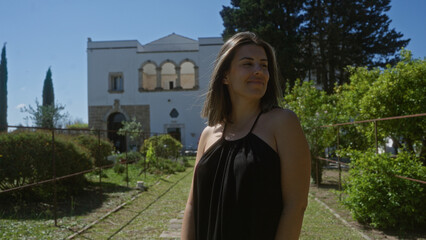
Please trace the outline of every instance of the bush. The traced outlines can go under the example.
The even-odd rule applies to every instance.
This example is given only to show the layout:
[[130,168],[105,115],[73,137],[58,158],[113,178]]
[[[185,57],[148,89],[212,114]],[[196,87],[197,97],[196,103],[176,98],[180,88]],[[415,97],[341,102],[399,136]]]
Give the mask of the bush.
[[344,185],[344,192],[346,196],[343,202],[351,211],[355,219],[362,223],[367,223],[377,228],[407,230],[426,225],[426,206],[425,202],[426,196],[426,186],[423,184],[395,177],[397,175],[423,180],[426,180],[426,167],[422,165],[421,161],[412,154],[405,152],[401,152],[394,158],[387,154],[375,154],[373,150],[366,152],[362,152],[350,150],[345,152],[351,157],[351,167],[348,178]]
[[[130,163],[137,162],[142,159],[142,154],[140,152],[130,151],[128,152],[127,153],[127,162]],[[120,153],[115,155],[118,162],[125,163],[126,159],[126,153]]]
[[145,140],[143,145],[140,150],[141,153],[145,156],[147,155],[148,149],[150,145],[153,147],[154,151],[156,157],[167,158],[172,158],[176,159],[179,155],[182,148],[182,144],[171,136],[167,134],[163,135],[155,136],[149,138]]
[[[52,153],[52,138],[51,133],[47,132],[38,131],[36,132],[21,132],[5,134],[0,134],[0,189],[3,190],[53,178]],[[54,154],[57,177],[63,176],[92,168],[89,151],[72,141],[70,141],[59,135],[55,135],[55,154]],[[56,184],[59,196],[80,191],[86,182],[84,175],[78,175],[76,176],[57,181]],[[13,192],[13,194],[20,193],[24,198],[39,199],[50,199],[53,195],[53,184],[49,183],[45,183],[37,186],[31,187],[19,192]]]
[[149,165],[148,172],[155,174],[161,175],[164,174],[173,174],[176,172],[181,172],[185,171],[185,166],[177,161],[175,161],[168,159],[159,157],[156,162],[154,162]]
[[113,150],[113,144],[108,141],[102,140],[102,139],[99,141],[98,137],[92,135],[82,134],[75,137],[73,138],[76,142],[89,150],[94,166],[98,167],[110,164],[111,162],[108,161],[107,158],[111,153]]
[[118,162],[114,164],[113,171],[118,174],[121,174],[125,172],[125,170],[126,170],[124,165],[119,162]]

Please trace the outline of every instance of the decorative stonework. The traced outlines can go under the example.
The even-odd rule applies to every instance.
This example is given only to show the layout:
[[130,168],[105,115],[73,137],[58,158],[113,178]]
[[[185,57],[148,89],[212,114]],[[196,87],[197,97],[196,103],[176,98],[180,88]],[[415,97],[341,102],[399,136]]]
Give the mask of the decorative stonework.
[[120,105],[119,101],[116,100],[113,106],[89,106],[89,128],[99,129],[103,130],[107,130],[107,120],[109,115],[113,113],[118,112],[122,113],[126,116],[126,120],[130,120],[130,118],[136,117],[136,120],[141,123],[143,131],[147,133],[151,132],[150,127],[150,110],[149,105]]

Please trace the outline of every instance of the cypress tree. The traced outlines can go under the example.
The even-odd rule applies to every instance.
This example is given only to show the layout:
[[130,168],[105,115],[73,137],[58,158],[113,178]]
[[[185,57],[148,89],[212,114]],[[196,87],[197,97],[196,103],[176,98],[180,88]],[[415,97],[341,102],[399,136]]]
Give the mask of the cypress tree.
[[6,49],[6,44],[4,44],[1,55],[0,66],[0,132],[3,131],[7,131],[7,77],[8,75],[7,70]]
[[41,110],[42,116],[42,127],[49,128],[53,128],[54,126],[53,112],[55,108],[54,101],[54,91],[53,86],[52,75],[50,67],[49,67],[44,81],[42,97],[43,99]]
[[45,106],[54,106],[54,91],[53,86],[52,75],[50,67],[49,68],[47,72],[46,77],[44,81],[43,90],[43,95],[42,93],[43,100],[42,105]]

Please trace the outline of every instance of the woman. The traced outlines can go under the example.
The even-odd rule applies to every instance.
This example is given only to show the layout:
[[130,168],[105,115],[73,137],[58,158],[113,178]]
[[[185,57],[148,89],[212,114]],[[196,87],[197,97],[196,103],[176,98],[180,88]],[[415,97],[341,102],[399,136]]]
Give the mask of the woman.
[[216,60],[216,65],[213,72],[202,115],[208,119],[208,125],[201,134],[197,154],[193,181],[184,216],[182,228],[182,239],[298,239],[307,202],[310,178],[310,156],[308,146],[296,115],[292,112],[277,107],[280,94],[276,60],[273,48],[267,43],[258,38],[254,33],[244,32],[235,35],[224,44]]

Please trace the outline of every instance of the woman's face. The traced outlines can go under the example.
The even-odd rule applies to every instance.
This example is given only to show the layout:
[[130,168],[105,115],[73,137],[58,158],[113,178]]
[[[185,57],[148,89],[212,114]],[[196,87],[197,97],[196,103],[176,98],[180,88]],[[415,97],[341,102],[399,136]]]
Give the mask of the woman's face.
[[268,61],[264,48],[257,45],[251,44],[242,46],[237,50],[231,62],[230,68],[223,82],[228,88],[232,100],[238,97],[260,100],[266,92],[267,86],[269,80]]

